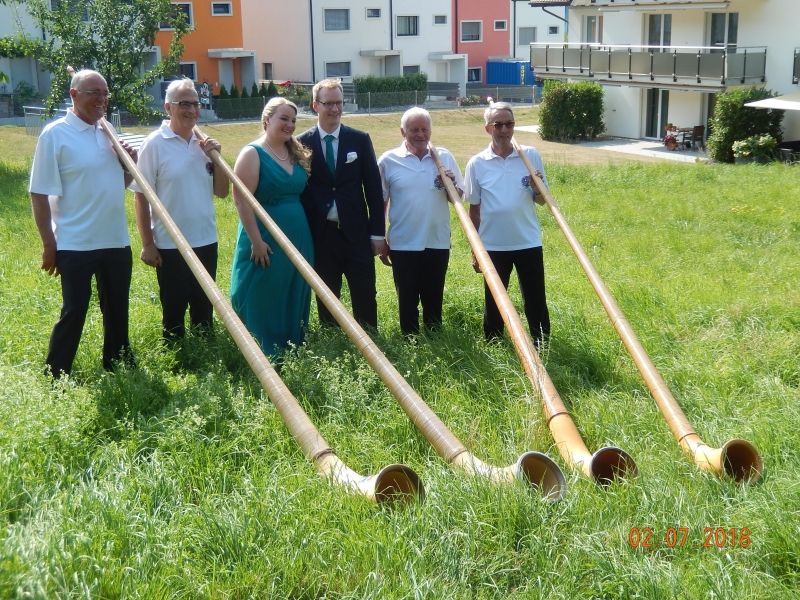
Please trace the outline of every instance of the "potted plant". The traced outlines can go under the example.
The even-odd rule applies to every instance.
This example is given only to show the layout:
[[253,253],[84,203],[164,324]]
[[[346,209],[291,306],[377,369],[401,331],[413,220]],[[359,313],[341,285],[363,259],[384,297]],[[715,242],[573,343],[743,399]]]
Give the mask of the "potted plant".
[[761,135],[754,135],[742,140],[735,141],[732,146],[733,155],[736,163],[748,163],[752,162],[761,163],[765,163],[775,159],[777,151],[777,141],[771,134],[763,134]]
[[678,145],[678,129],[674,127],[672,123],[667,123],[665,127],[665,134],[662,140],[663,143],[668,150],[675,150]]

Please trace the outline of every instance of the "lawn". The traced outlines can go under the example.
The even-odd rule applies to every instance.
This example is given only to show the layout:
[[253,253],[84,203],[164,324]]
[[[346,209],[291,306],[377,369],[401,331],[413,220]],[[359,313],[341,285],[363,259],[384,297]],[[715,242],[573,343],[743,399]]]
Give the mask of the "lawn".
[[[498,486],[451,469],[412,425],[386,388],[341,332],[318,328],[315,315],[306,344],[288,355],[279,373],[339,457],[354,470],[368,475],[391,463],[404,463],[420,474],[427,495],[423,503],[375,506],[317,476],[222,326],[210,340],[189,337],[178,348],[161,345],[155,272],[136,261],[131,292],[131,337],[139,368],[110,375],[100,370],[101,324],[96,302],[91,308],[72,378],[53,384],[41,373],[48,337],[60,307],[59,282],[38,270],[41,250],[25,190],[34,141],[20,128],[0,127],[0,595],[4,598],[783,598],[796,596],[800,581],[800,264],[799,169],[784,165],[685,165],[611,157],[575,146],[541,143],[535,134],[520,135],[521,142],[541,145],[554,197],[698,434],[712,447],[738,436],[756,444],[765,463],[764,475],[756,484],[741,484],[699,471],[680,450],[554,221],[541,207],[553,339],[542,359],[590,450],[613,444],[633,455],[640,475],[602,488],[568,468],[554,446],[535,391],[528,384],[510,342],[489,345],[481,340],[482,281],[471,269],[469,249],[455,219],[442,331],[410,341],[400,335],[391,273],[379,263],[379,346],[413,387],[472,453],[490,464],[508,465],[527,449],[545,452],[563,467],[569,488],[562,502],[549,503],[523,482]],[[461,164],[488,143],[478,110],[434,115],[434,142],[452,150]],[[231,199],[219,201],[220,287],[227,291],[237,217]],[[347,118],[350,124],[371,132],[378,153],[399,143],[399,114]],[[232,162],[239,148],[258,135],[258,124],[208,126]],[[128,211],[134,254],[139,251],[132,210]],[[517,115],[518,124],[536,119],[527,110]]]

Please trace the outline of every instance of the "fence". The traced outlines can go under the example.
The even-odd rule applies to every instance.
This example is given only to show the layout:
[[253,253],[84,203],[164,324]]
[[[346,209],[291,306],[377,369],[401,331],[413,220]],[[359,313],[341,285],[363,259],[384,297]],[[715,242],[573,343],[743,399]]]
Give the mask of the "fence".
[[[57,109],[50,115],[47,114],[47,110],[43,107],[37,106],[23,106],[26,132],[27,135],[38,136],[45,125],[52,120],[62,117],[67,113],[66,109]],[[109,119],[111,123],[118,132],[122,132],[120,113],[117,109],[113,111]]]

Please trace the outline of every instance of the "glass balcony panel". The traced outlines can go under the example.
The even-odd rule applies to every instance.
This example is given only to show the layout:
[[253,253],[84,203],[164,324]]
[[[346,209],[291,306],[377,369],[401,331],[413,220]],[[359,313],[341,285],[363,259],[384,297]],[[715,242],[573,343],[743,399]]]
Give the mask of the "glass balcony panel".
[[675,76],[679,79],[697,78],[697,57],[696,53],[691,54],[687,53],[678,53],[675,63]]
[[702,54],[700,64],[700,78],[716,78],[718,79],[722,77],[724,65],[724,54],[719,53]]

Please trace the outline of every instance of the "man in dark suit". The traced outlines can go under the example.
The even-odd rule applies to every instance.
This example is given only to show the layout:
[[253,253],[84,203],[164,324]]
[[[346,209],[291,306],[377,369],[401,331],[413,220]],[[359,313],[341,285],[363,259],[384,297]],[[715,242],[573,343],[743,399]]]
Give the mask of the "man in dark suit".
[[[298,137],[299,141],[312,151],[311,174],[302,198],[315,246],[315,269],[325,283],[339,298],[343,275],[347,280],[355,319],[363,326],[377,327],[376,281],[374,255],[385,261],[388,254],[386,240],[381,179],[372,143],[368,134],[341,124],[343,108],[343,91],[339,79],[325,79],[314,85],[312,107],[318,115],[318,124]],[[332,315],[318,299],[317,303],[320,321],[329,324],[334,322]]]

